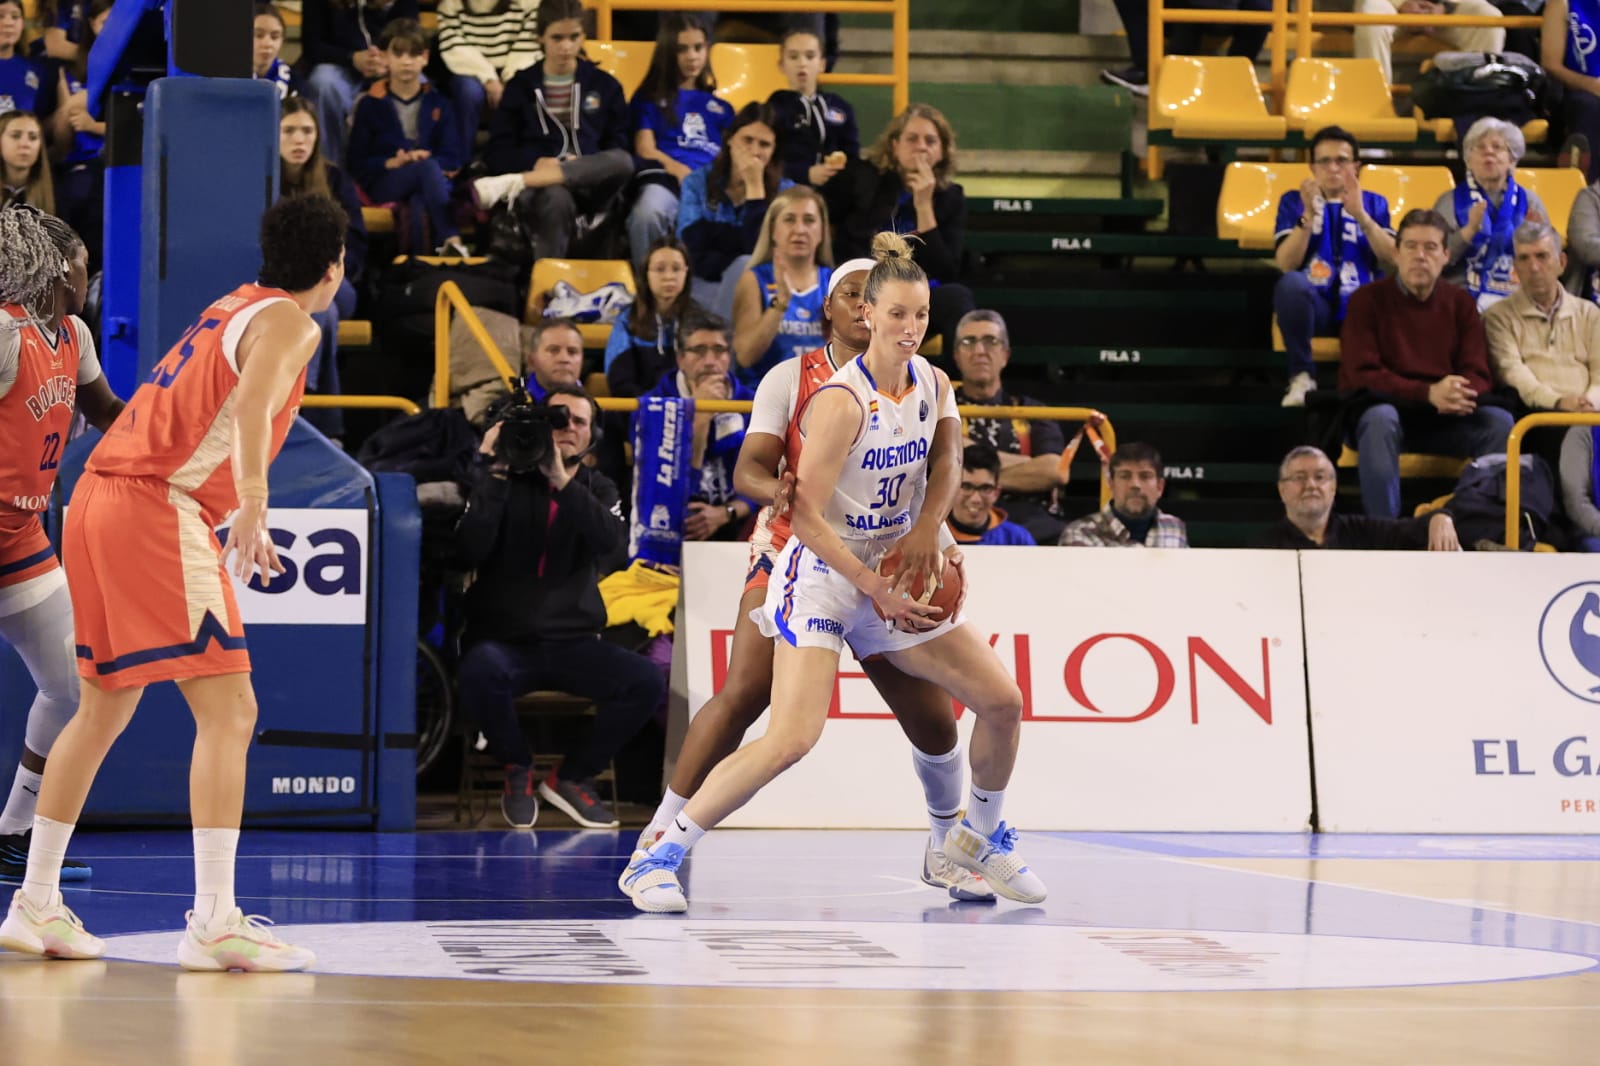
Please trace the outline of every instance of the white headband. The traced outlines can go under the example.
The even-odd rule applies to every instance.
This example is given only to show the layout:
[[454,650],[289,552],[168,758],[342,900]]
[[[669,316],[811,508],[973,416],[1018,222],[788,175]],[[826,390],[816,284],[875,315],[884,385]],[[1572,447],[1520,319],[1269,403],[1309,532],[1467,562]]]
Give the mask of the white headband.
[[875,260],[868,258],[857,258],[848,261],[833,270],[825,295],[825,301],[830,301],[836,288],[847,275],[860,271],[870,272],[876,264]]

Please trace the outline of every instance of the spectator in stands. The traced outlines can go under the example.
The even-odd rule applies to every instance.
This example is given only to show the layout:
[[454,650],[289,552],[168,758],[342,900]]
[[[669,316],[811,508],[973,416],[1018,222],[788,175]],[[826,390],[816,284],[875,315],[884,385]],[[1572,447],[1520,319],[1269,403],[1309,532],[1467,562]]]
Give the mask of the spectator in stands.
[[1320,449],[1310,446],[1292,448],[1279,466],[1278,491],[1287,515],[1282,521],[1263,531],[1252,545],[1259,548],[1377,550],[1425,549],[1436,551],[1461,551],[1452,516],[1443,509],[1412,519],[1334,514],[1332,510],[1337,490],[1337,477],[1334,465]]
[[1594,164],[1593,148],[1600,143],[1600,57],[1596,54],[1595,43],[1600,37],[1600,10],[1587,3],[1572,4],[1567,0],[1547,0],[1543,5],[1540,38],[1540,62],[1547,74],[1562,87],[1560,120],[1567,133],[1567,139],[1558,158],[1558,166],[1579,166],[1591,182],[1600,177]]
[[1559,234],[1545,222],[1525,222],[1514,233],[1516,287],[1510,296],[1491,307],[1484,317],[1487,344],[1496,379],[1514,388],[1527,411],[1594,411],[1600,403],[1600,306],[1567,293],[1560,282],[1566,263]]
[[1131,441],[1119,447],[1109,459],[1109,473],[1112,499],[1099,512],[1073,521],[1062,530],[1059,541],[1061,546],[1188,548],[1186,525],[1181,519],[1160,510],[1159,503],[1165,487],[1161,456],[1152,445]]
[[668,235],[658,238],[649,248],[643,271],[636,270],[636,297],[629,311],[615,322],[605,351],[604,368],[611,395],[621,397],[637,396],[645,387],[678,364],[677,341],[681,319],[695,305],[690,296],[688,250],[675,236]]
[[1595,437],[1600,427],[1580,425],[1570,427],[1563,436],[1560,452],[1559,475],[1562,500],[1569,523],[1576,534],[1577,549],[1586,552],[1600,552],[1600,497],[1596,490],[1600,482],[1595,476],[1594,463],[1596,454]]
[[731,318],[737,283],[745,270],[758,239],[770,198],[793,184],[782,173],[776,113],[767,105],[751,103],[741,109],[726,129],[721,150],[710,164],[695,171],[684,180],[676,231],[690,251],[695,300],[720,317]]
[[0,196],[0,208],[16,201],[32,205],[47,213],[54,213],[55,204],[51,174],[44,148],[43,128],[38,118],[28,111],[15,110],[0,114]]
[[524,359],[525,387],[534,401],[543,402],[549,394],[562,388],[579,387],[583,365],[583,339],[576,323],[569,319],[552,318],[539,321]]
[[[1230,38],[1227,55],[1255,60],[1269,35],[1268,25],[1232,25],[1189,23],[1171,23],[1165,26],[1163,55],[1205,55],[1204,38],[1208,35]],[[1134,96],[1147,97],[1149,89],[1147,72],[1149,32],[1148,4],[1135,0],[1115,0],[1115,5],[1125,30],[1131,57],[1131,66],[1121,70],[1102,70],[1099,77],[1102,82],[1128,89]],[[1170,0],[1167,9],[1210,9],[1266,12],[1272,10],[1270,0]]]
[[43,63],[21,53],[20,44],[26,23],[22,0],[0,0],[0,114],[14,110],[46,115],[54,108],[53,90],[56,84]]
[[1287,352],[1289,382],[1281,406],[1303,407],[1307,393],[1317,388],[1311,341],[1318,336],[1337,336],[1352,292],[1394,266],[1394,242],[1387,201],[1382,195],[1361,189],[1359,182],[1359,145],[1355,137],[1335,125],[1314,132],[1310,149],[1312,175],[1280,198],[1277,211],[1275,263],[1282,272],[1274,291],[1274,309]]
[[467,153],[470,157],[485,105],[491,110],[498,107],[506,85],[518,73],[543,58],[536,27],[537,0],[440,0],[436,10],[439,21],[438,49],[440,59],[451,74],[447,90],[456,108],[457,126]]
[[86,17],[84,0],[39,0],[36,6],[36,24],[42,27],[42,34],[32,47],[38,52],[36,58],[54,60],[61,63],[74,63],[87,51],[82,46]]
[[[692,489],[683,527],[685,540],[735,540],[757,508],[752,502],[734,491],[733,472],[749,421],[748,414],[695,412],[690,464]],[[703,400],[753,401],[755,392],[731,374],[732,336],[727,322],[708,313],[694,309],[682,320],[683,342],[678,349],[676,369],[664,374],[654,389],[644,395]]]
[[1352,438],[1359,453],[1360,488],[1366,514],[1393,518],[1400,513],[1399,453],[1406,444],[1421,452],[1468,457],[1502,451],[1513,420],[1507,409],[1486,403],[1491,386],[1483,324],[1472,297],[1463,289],[1439,282],[1447,259],[1447,223],[1435,211],[1414,208],[1402,219],[1397,234],[1397,276],[1369,283],[1352,295],[1341,335],[1340,388],[1351,392],[1348,414],[1358,413]]
[[959,283],[967,212],[963,187],[952,180],[957,164],[955,134],[942,113],[927,104],[912,104],[893,119],[867,153],[863,162],[848,166],[844,173],[827,184],[826,191],[835,224],[834,255],[841,260],[869,255],[872,236],[887,229],[913,236],[914,258],[931,280],[929,335],[942,337],[946,353],[954,346],[956,322],[975,306],[971,290]]
[[[1355,11],[1362,14],[1453,15],[1499,17],[1502,12],[1486,0],[1357,0]],[[1444,25],[1416,30],[1408,28],[1407,33],[1420,32],[1445,43],[1448,48],[1459,51],[1498,53],[1504,51],[1505,31],[1503,27],[1453,27]],[[1392,46],[1397,27],[1392,25],[1359,25],[1354,28],[1354,56],[1377,60],[1386,84],[1394,81],[1391,58]]]
[[1001,464],[998,453],[987,444],[971,444],[964,447],[962,478],[955,501],[947,518],[947,525],[956,542],[964,545],[1035,546],[1034,538],[1022,527],[1008,520],[1006,512],[995,506],[999,496]]
[[[983,443],[998,451],[1002,465],[1000,506],[1006,510],[1010,519],[1025,527],[1037,543],[1053,544],[1061,534],[1062,522],[1051,511],[1053,494],[1062,483],[1057,470],[1065,439],[1060,425],[1054,421],[1001,418],[977,418],[964,420],[966,444]],[[956,328],[955,361],[962,379],[955,395],[959,404],[999,406],[1042,406],[1036,399],[1004,391],[1001,377],[1010,357],[1009,337],[1004,318],[992,310],[975,310],[963,316]]]
[[304,0],[302,11],[301,64],[307,71],[303,93],[316,104],[324,157],[335,165],[344,163],[349,116],[362,86],[387,75],[387,57],[379,42],[390,20],[418,18],[418,0]]
[[291,65],[280,58],[286,32],[286,25],[280,11],[272,3],[258,2],[255,6],[253,46],[253,78],[272,83],[278,92],[280,100],[300,93],[300,82]]
[[778,194],[769,207],[748,268],[737,284],[734,302],[734,343],[740,381],[753,389],[771,368],[783,361],[820,347],[823,342],[823,306],[832,270],[832,258],[827,239],[829,228],[827,207],[820,193],[808,186],[796,185]]
[[1501,119],[1486,117],[1473,122],[1462,142],[1467,180],[1441,195],[1433,208],[1448,224],[1450,264],[1445,280],[1466,287],[1482,312],[1510,294],[1515,287],[1512,233],[1526,220],[1547,221],[1550,216],[1536,193],[1517,184],[1513,171],[1525,150],[1525,140],[1519,128]]
[[90,0],[78,59],[60,70],[57,92],[61,104],[54,113],[52,141],[62,156],[55,180],[57,214],[81,235],[89,252],[89,269],[91,276],[99,270],[103,248],[104,150],[106,125],[89,114],[86,89],[88,52],[107,21],[113,0]]
[[385,27],[382,39],[387,75],[375,83],[356,105],[348,146],[349,169],[362,189],[376,202],[405,202],[409,221],[407,248],[416,255],[437,247],[437,255],[469,256],[451,212],[451,178],[466,162],[450,103],[426,83],[421,74],[430,56],[425,35],[416,20],[395,19]]
[[789,89],[775,91],[767,102],[776,114],[783,147],[782,163],[784,175],[790,180],[820,188],[844,170],[847,163],[860,157],[861,147],[854,109],[842,96],[822,90],[818,80],[824,69],[824,44],[811,27],[794,26],[785,31],[780,41],[780,68],[789,82]]
[[[345,244],[345,277],[329,309],[311,316],[321,330],[323,342],[307,367],[306,392],[334,396],[342,392],[338,362],[338,333],[341,320],[355,315],[358,284],[363,274],[368,242],[360,202],[353,183],[339,168],[323,160],[314,106],[301,96],[284,99],[280,124],[280,196],[319,195],[333,199],[343,207],[349,220]],[[303,417],[327,436],[336,440],[344,436],[343,412],[336,408],[304,408]]]
[[485,160],[490,175],[471,184],[480,209],[509,203],[533,239],[535,257],[565,257],[576,235],[578,218],[605,210],[624,188],[633,172],[625,95],[617,80],[581,55],[584,36],[581,0],[541,0],[537,15],[543,59],[512,77],[492,118]]
[[[501,813],[514,828],[532,827],[537,817],[539,795],[587,828],[614,828],[620,823],[594,794],[593,779],[648,720],[666,691],[660,672],[646,659],[599,637],[607,615],[598,587],[600,576],[619,567],[627,539],[617,489],[607,478],[582,463],[598,410],[586,393],[572,385],[548,394],[547,403],[567,408],[570,424],[551,432],[556,451],[536,470],[511,470],[496,449],[502,426],[492,423],[480,450],[488,460],[455,532],[458,564],[477,573],[463,604],[466,626],[457,683],[465,710],[477,719],[491,755],[507,767]],[[558,770],[541,782],[535,782],[532,750],[518,723],[513,702],[522,695],[542,688],[593,700],[597,712],[582,737],[566,753]]]
[[1572,268],[1566,279],[1569,290],[1588,301],[1600,303],[1600,180],[1589,184],[1576,195],[1570,212],[1566,234]]
[[695,14],[677,13],[663,17],[648,73],[630,104],[634,154],[638,157],[644,182],[626,223],[635,267],[642,265],[646,253],[658,237],[676,232],[682,182],[695,170],[710,164],[720,151],[724,132],[735,117],[732,106],[716,95],[717,82],[709,61],[710,40],[706,26]]

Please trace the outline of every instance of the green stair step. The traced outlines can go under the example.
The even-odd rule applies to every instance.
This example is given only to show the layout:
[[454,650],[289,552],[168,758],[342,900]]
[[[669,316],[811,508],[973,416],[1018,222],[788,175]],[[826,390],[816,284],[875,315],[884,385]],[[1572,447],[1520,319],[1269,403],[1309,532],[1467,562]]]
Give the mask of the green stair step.
[[1042,307],[1056,309],[1134,310],[1162,316],[1188,311],[1243,314],[1249,309],[1249,294],[1241,290],[1222,290],[1199,288],[1181,290],[1078,288],[1039,289],[1001,288],[978,290],[975,296],[977,307],[992,308]]
[[974,197],[967,200],[968,217],[1042,217],[1083,217],[1106,216],[1141,218],[1156,218],[1163,212],[1164,202],[1158,198],[1027,198]]
[[1157,427],[1182,426],[1214,426],[1235,429],[1291,429],[1304,424],[1304,409],[1252,405],[1192,404],[1140,404],[1134,403],[1100,407],[1119,429],[1125,426]]
[[1020,365],[1038,365],[1080,368],[1091,367],[1185,368],[1198,367],[1220,367],[1240,369],[1270,369],[1282,366],[1284,354],[1263,349],[1126,347],[1114,348],[1095,346],[1030,346],[1012,349],[1012,361]]

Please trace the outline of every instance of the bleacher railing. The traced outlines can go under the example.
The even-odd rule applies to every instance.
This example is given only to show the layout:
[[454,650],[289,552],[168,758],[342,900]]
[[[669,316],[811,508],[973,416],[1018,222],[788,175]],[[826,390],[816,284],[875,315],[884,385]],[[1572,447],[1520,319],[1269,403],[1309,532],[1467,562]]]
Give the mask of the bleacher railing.
[[909,103],[909,0],[594,0],[592,5],[597,13],[597,39],[612,40],[613,12],[618,10],[746,12],[750,13],[811,15],[837,13],[888,15],[892,20],[892,74],[828,72],[820,76],[823,85],[887,86],[893,89],[893,110],[898,115]]
[[[450,328],[452,315],[460,315],[474,338],[483,349],[507,388],[512,388],[518,377],[457,285],[446,281],[439,288],[436,299],[434,407],[445,408],[450,403]],[[1116,450],[1117,440],[1112,422],[1097,410],[1084,407],[1065,407],[960,405],[957,412],[964,418],[1041,419],[1068,422],[1088,422],[1093,421],[1108,454]],[[751,401],[720,400],[696,400],[696,410],[714,413],[752,413]],[[638,409],[637,398],[595,397],[599,410],[609,412],[630,412]],[[1110,501],[1110,486],[1102,468],[1100,493],[1102,507]]]
[[[1149,26],[1147,67],[1148,83],[1153,92],[1163,63],[1165,26],[1174,23],[1195,23],[1217,25],[1268,25],[1272,30],[1269,40],[1269,81],[1262,89],[1280,111],[1287,84],[1289,29],[1294,29],[1294,51],[1297,58],[1314,57],[1315,29],[1367,25],[1385,25],[1416,28],[1439,27],[1490,27],[1539,29],[1543,21],[1539,16],[1423,15],[1313,11],[1312,0],[1296,0],[1296,10],[1290,12],[1289,0],[1273,0],[1270,12],[1200,8],[1166,9],[1165,0],[1149,0]],[[1148,168],[1151,176],[1160,176],[1159,148],[1149,147]],[[1391,90],[1409,91],[1407,86],[1391,86]]]
[[1528,430],[1549,426],[1600,425],[1600,412],[1541,412],[1525,416],[1515,423],[1507,438],[1505,545],[1512,549],[1519,549],[1521,530],[1521,468],[1522,442]]
[[421,407],[413,401],[404,397],[383,395],[339,394],[307,394],[302,397],[301,407],[324,408],[380,409],[393,409],[408,415],[420,414]]

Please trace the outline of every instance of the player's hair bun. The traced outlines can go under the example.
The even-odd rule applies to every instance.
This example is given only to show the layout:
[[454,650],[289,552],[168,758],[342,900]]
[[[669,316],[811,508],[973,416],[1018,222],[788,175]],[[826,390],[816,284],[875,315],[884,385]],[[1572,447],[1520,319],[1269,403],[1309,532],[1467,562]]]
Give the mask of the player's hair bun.
[[910,243],[901,235],[892,231],[883,231],[874,236],[871,243],[871,257],[881,263],[896,260],[911,260],[913,255]]

